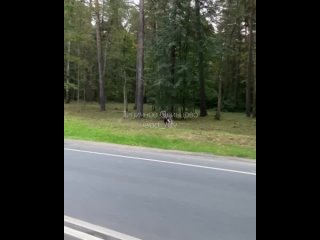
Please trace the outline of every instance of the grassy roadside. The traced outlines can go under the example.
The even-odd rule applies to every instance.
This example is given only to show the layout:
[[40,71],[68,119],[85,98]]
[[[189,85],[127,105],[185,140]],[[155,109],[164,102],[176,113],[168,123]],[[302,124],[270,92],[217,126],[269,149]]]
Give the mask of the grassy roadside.
[[[87,104],[85,105],[69,104],[64,106],[65,110],[64,123],[64,138],[96,141],[148,147],[195,152],[213,153],[217,155],[242,157],[256,159],[256,135],[255,120],[246,118],[244,114],[236,113],[224,113],[222,122],[214,120],[214,112],[209,110],[209,116],[205,118],[188,119],[183,121],[175,121],[175,128],[164,128],[163,123],[158,119],[153,118],[138,120],[132,118],[122,119],[122,104],[109,104],[106,112],[100,112],[97,104]],[[150,106],[146,106],[145,112],[151,112]],[[129,110],[132,110],[132,106],[129,106]]]

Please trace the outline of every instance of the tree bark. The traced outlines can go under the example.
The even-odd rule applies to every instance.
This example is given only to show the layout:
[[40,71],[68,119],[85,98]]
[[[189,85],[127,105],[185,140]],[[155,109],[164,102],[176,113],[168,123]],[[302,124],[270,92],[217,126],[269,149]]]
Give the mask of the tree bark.
[[218,78],[219,82],[218,93],[218,98],[217,109],[215,117],[216,120],[221,120],[221,114],[222,98],[222,83],[221,70],[219,70]]
[[67,74],[66,81],[67,79],[66,90],[66,103],[69,104],[70,102],[69,83],[70,85],[70,57],[71,47],[71,43],[72,42],[68,41],[68,52],[67,67]]
[[[254,82],[253,97],[253,117],[256,118],[256,53],[255,55],[256,51],[257,50],[254,50],[253,69],[253,78]],[[256,40],[254,38],[254,44]]]
[[106,110],[105,103],[106,103],[105,94],[104,90],[105,84],[103,73],[103,64],[102,55],[101,38],[101,34],[100,17],[99,4],[98,0],[95,0],[95,4],[96,22],[96,33],[97,53],[98,62],[99,76],[99,93],[100,105],[100,109],[101,111],[105,111]]
[[[172,87],[174,87],[175,83],[175,76],[176,60],[176,47],[174,46],[172,46],[171,51],[171,79]],[[172,104],[176,101],[175,100],[172,95],[171,103],[171,107],[170,107],[171,109],[170,110],[173,115],[174,115],[174,104]]]
[[[77,71],[78,69],[77,81],[78,85],[77,94],[77,102],[79,105],[80,101],[80,65],[78,62],[78,66],[77,69],[78,67]],[[78,55],[80,59],[80,46],[78,49]]]
[[124,108],[124,113],[123,118],[127,118],[128,106],[127,95],[126,86],[127,82],[125,69],[123,72],[124,78],[123,92]]
[[197,23],[196,30],[197,35],[198,55],[198,69],[200,88],[199,94],[200,96],[200,116],[202,117],[207,116],[206,96],[205,91],[204,67],[204,63],[202,37],[200,9],[200,0],[195,0],[196,20],[196,25]]
[[248,74],[246,88],[246,113],[247,117],[250,117],[252,113],[252,88],[253,68],[253,13],[253,7],[251,4],[250,9],[250,15],[248,21],[249,34],[248,38],[248,46],[249,50],[248,55]]
[[[254,49],[253,50],[253,79],[254,83],[253,96],[253,117],[256,118],[256,33],[254,33],[253,40]],[[254,14],[253,12],[252,15]]]
[[139,20],[138,41],[137,62],[137,102],[136,100],[137,106],[136,112],[138,118],[142,118],[143,116],[143,112],[144,92],[144,0],[140,0],[140,4],[139,5],[140,9],[139,16]]

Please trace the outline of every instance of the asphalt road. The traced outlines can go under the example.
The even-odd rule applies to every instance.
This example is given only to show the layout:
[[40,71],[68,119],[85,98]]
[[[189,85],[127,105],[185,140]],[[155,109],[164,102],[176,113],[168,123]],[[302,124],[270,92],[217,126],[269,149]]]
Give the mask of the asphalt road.
[[66,234],[64,234],[64,240],[78,240],[78,238],[73,237]]
[[[239,159],[219,157],[205,154],[195,154],[121,146],[112,144],[104,144],[65,140],[64,149],[64,214],[68,216],[94,224],[145,240],[256,240],[256,162]],[[65,236],[66,240],[75,240]]]

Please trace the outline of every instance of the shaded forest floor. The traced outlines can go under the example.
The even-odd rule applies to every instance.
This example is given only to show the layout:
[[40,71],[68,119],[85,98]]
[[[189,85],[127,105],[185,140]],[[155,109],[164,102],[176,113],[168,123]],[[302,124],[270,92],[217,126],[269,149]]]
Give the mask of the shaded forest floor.
[[[133,118],[133,105],[129,103],[129,118],[123,119],[123,104],[111,103],[107,103],[107,112],[100,112],[98,103],[92,103],[82,104],[73,103],[64,105],[64,137],[70,139],[78,139],[105,142],[129,145],[195,152],[211,153],[224,156],[232,156],[256,159],[256,120],[247,118],[244,113],[222,113],[222,120],[218,121],[214,119],[215,112],[210,109],[206,118],[189,118],[185,120],[175,120],[173,128],[165,128],[163,123],[160,119],[155,117],[156,113],[150,114],[149,118],[138,120]],[[152,113],[150,105],[145,105],[145,113]]]

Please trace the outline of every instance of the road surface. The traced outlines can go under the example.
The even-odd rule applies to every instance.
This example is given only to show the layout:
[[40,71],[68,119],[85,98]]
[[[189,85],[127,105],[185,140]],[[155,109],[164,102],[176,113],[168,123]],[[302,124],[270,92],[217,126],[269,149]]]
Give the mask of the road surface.
[[[118,145],[65,140],[64,147],[64,215],[141,239],[148,240],[252,240],[256,239],[256,165],[254,161],[220,157],[204,154],[196,154],[122,146]],[[75,238],[65,235],[65,240],[74,240]]]

